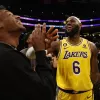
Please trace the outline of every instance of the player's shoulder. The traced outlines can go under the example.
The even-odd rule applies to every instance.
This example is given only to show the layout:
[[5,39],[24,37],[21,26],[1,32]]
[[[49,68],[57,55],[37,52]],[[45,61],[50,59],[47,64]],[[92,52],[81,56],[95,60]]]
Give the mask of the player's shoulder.
[[85,40],[86,40],[91,51],[92,52],[97,51],[97,49],[95,43],[92,42],[87,39],[83,38]]
[[87,41],[89,44],[90,41],[88,39],[81,37],[81,39]]
[[87,39],[83,38],[82,39],[86,41],[88,41],[86,42],[90,45],[89,46],[95,47],[95,43],[92,42]]
[[96,43],[94,43],[90,41],[88,43],[91,50],[91,52],[97,52],[97,48],[95,44]]
[[94,43],[90,41],[88,41],[88,45],[89,44],[91,48],[96,48],[96,47],[95,43]]

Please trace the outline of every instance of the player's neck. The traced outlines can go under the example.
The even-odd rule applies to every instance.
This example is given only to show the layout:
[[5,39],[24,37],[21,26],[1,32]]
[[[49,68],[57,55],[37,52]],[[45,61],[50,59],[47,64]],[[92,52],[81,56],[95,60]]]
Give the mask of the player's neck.
[[74,45],[79,44],[81,41],[80,35],[78,34],[72,37],[68,37],[68,42]]

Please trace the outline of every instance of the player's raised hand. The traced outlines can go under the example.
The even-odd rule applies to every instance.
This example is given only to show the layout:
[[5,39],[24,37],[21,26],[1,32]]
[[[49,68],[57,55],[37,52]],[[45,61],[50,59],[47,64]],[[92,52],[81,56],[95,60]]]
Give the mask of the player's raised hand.
[[50,27],[46,34],[45,40],[46,44],[46,49],[50,49],[51,45],[51,43],[59,37],[57,34],[58,30],[59,29],[54,29],[53,25],[52,27]]

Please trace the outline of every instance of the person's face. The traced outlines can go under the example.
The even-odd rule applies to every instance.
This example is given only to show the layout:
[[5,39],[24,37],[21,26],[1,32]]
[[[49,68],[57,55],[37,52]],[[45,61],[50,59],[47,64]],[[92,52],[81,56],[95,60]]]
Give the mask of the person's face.
[[72,17],[69,17],[66,21],[66,32],[68,36],[72,37],[77,34],[78,34],[81,28],[81,23],[79,23],[79,22],[76,18]]
[[2,11],[0,15],[0,19],[1,27],[2,28],[6,31],[8,32],[12,32],[21,31],[22,32],[26,30],[26,28],[25,28],[20,20],[20,16],[15,15],[9,11],[7,10],[2,10]]

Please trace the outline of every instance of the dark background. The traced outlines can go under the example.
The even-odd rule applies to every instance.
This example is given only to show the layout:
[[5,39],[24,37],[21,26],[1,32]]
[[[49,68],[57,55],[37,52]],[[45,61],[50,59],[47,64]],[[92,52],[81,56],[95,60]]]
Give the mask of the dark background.
[[[31,0],[14,0],[3,0],[1,3],[5,6],[6,6],[8,10],[9,10],[15,14],[26,17],[34,18],[38,19],[47,20],[65,20],[70,16],[74,16],[78,17],[82,20],[91,19],[100,18],[100,0]],[[84,37],[90,40],[91,41],[95,42],[99,42],[100,40],[100,25],[98,26],[96,26],[84,28],[83,27],[81,33],[82,37]],[[27,29],[27,31],[21,35],[20,40],[21,41],[20,44],[21,45],[23,46],[23,40],[25,43],[25,35],[26,37],[28,32],[29,34],[34,28],[34,26],[25,26]],[[100,24],[100,20],[95,21],[89,22],[85,22],[81,23],[84,25],[95,24]],[[32,21],[22,20],[22,22],[30,23],[34,24],[41,23],[41,24],[44,22]],[[56,25],[63,25],[65,24],[60,22],[56,23],[46,22],[47,25],[55,24]],[[60,39],[63,38],[64,34],[60,33],[62,34],[59,33],[60,37]],[[59,29],[59,32],[63,32],[65,31],[61,28],[57,28]]]

